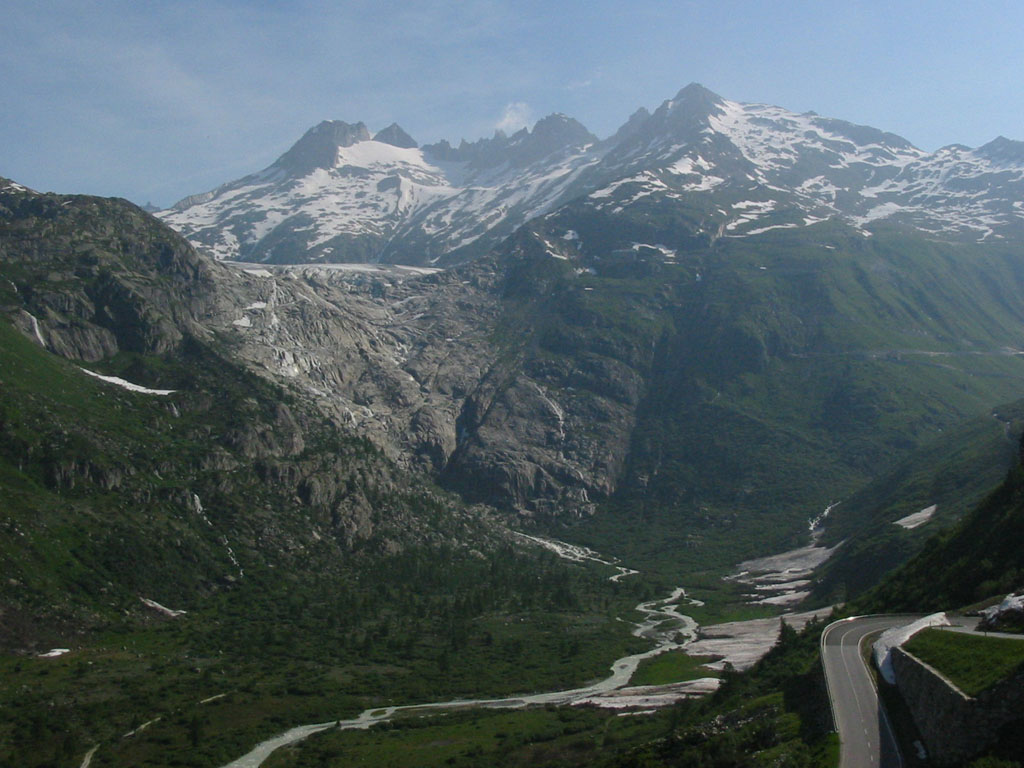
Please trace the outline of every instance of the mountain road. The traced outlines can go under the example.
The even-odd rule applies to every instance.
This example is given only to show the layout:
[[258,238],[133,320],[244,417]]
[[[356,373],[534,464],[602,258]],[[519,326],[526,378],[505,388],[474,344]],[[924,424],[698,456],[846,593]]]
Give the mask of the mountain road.
[[868,635],[911,622],[918,617],[898,616],[868,616],[844,619],[830,624],[822,633],[821,652],[835,724],[840,738],[840,768],[863,768],[869,766],[884,768],[900,768],[903,764],[892,728],[882,707],[872,677],[861,654],[861,644]]

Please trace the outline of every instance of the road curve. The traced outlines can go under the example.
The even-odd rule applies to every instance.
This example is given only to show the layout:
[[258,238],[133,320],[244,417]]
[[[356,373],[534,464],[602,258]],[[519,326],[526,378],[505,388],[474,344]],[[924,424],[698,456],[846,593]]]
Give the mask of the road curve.
[[821,639],[821,653],[834,720],[840,739],[840,768],[865,768],[872,765],[881,768],[900,768],[903,764],[891,726],[879,701],[873,680],[860,652],[861,641],[869,634],[909,623],[918,617],[896,616],[870,616],[844,619],[831,624],[823,631]]

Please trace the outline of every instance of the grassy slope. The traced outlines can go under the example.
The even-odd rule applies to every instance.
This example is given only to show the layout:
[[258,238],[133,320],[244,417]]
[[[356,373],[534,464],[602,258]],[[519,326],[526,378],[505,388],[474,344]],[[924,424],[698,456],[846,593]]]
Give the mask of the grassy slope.
[[1003,483],[957,525],[929,540],[923,550],[906,564],[888,576],[884,582],[856,602],[856,610],[943,610],[972,604],[995,595],[1004,595],[1024,584],[1024,554],[1018,544],[1024,535],[1024,475],[1018,463],[1007,475]]
[[[847,542],[823,568],[814,588],[816,599],[838,601],[853,599],[877,584],[885,574],[917,553],[931,537],[951,526],[980,503],[1003,478],[1013,463],[1016,443],[1020,436],[1024,400],[994,409],[993,414],[969,420],[925,444],[891,470],[846,499],[835,509],[828,522],[825,543]],[[895,525],[894,521],[937,504],[937,509],[928,522],[910,531]]]
[[707,677],[720,677],[720,672],[702,665],[715,659],[711,657],[690,656],[683,651],[671,651],[643,661],[630,681],[630,685],[658,685]]
[[1024,669],[1024,640],[979,636],[931,629],[920,632],[904,645],[905,649],[939,671],[969,696],[975,696],[1000,681]]

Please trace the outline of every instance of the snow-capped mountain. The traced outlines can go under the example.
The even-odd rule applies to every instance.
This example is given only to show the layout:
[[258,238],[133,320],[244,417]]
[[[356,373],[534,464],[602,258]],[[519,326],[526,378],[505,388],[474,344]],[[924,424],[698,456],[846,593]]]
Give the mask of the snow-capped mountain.
[[729,101],[693,83],[651,113],[641,108],[610,138],[599,142],[581,124],[561,114],[544,118],[531,129],[452,147],[446,142],[421,147],[395,124],[372,136],[363,123],[324,122],[315,127],[269,168],[205,194],[187,198],[160,216],[194,242],[223,259],[277,262],[358,261],[445,265],[478,256],[527,220],[549,213],[572,199],[610,215],[664,201],[690,210],[694,237],[751,236],[773,229],[805,227],[829,219],[843,221],[867,235],[874,224],[885,221],[912,227],[944,239],[986,240],[1024,234],[1024,143],[1000,138],[975,150],[957,144],[928,154],[893,134],[810,113],[797,114],[779,107]]
[[904,224],[946,239],[986,240],[1024,231],[1024,143],[1000,138],[978,149],[952,145],[929,155],[895,134],[810,113],[798,114],[775,106],[730,102],[693,83],[651,114],[640,111],[610,140],[613,144],[590,178],[589,204],[603,211],[619,212],[646,198],[675,200],[703,211],[702,226],[712,237],[754,235],[771,229],[804,227],[833,217],[863,230],[879,220]]
[[583,168],[597,160],[588,150],[597,140],[580,123],[562,115],[552,115],[538,122],[532,129],[453,147],[446,142],[420,147],[404,130],[394,124],[372,136],[363,123],[323,122],[309,131],[269,168],[204,194],[188,197],[160,215],[170,224],[221,259],[275,262],[338,261],[434,263],[485,238],[484,248],[525,221],[550,210]]

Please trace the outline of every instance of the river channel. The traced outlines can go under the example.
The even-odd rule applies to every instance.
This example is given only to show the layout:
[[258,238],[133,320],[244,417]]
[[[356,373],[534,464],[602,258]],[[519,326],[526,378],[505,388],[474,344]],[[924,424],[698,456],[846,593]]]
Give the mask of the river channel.
[[[522,708],[535,705],[599,704],[607,697],[624,689],[643,660],[671,650],[680,649],[696,639],[698,626],[692,618],[679,612],[680,603],[687,599],[684,588],[678,587],[666,598],[640,603],[635,609],[646,617],[633,628],[633,635],[656,643],[650,650],[620,658],[613,663],[608,677],[594,684],[574,689],[491,699],[462,699],[440,702],[371,708],[362,712],[358,717],[297,726],[259,744],[250,752],[222,768],[258,768],[276,749],[302,740],[318,732],[333,728],[341,730],[364,729],[389,720],[399,712],[412,713],[478,708]],[[630,694],[618,706],[625,706],[651,697],[666,696],[677,699],[687,695],[687,686],[691,693],[705,693],[709,686],[717,685],[717,680],[699,680],[671,686],[672,692],[666,693],[666,686],[647,686],[628,689]],[[619,568],[619,573],[610,578],[617,579],[636,572],[616,565],[591,551],[551,540],[528,537],[569,559],[578,560],[592,560]]]

